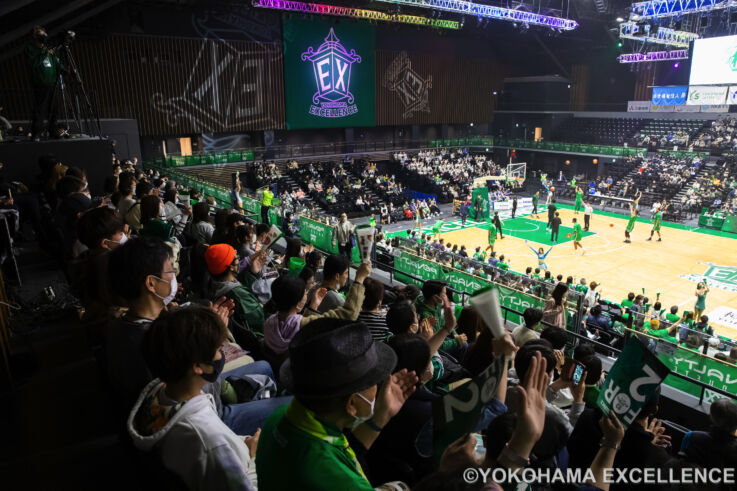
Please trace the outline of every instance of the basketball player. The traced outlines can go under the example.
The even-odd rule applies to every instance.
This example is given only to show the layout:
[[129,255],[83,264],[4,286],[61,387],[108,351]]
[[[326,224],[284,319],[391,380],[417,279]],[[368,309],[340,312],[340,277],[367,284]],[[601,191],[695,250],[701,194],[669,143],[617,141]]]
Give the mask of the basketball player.
[[633,200],[634,205],[635,209],[639,211],[639,200],[640,200],[642,196],[642,192],[640,191],[639,190],[636,194],[636,196]]
[[579,186],[576,186],[576,195],[574,207],[574,215],[577,215],[579,212],[583,207],[583,192]]
[[574,216],[573,221],[573,232],[574,256],[578,249],[581,248],[581,255],[585,255],[585,250],[581,243],[583,237],[581,224],[577,222],[577,220]]
[[488,245],[486,249],[485,248],[485,252],[490,250],[493,254],[494,250],[494,246],[496,239],[497,232],[494,224],[490,223],[489,225],[490,227],[488,231]]
[[630,233],[633,231],[638,213],[638,209],[636,204],[628,203],[630,209],[631,217],[626,227],[625,232],[625,238],[624,243],[631,243],[630,237]]
[[532,197],[532,201],[533,209],[532,214],[534,218],[538,218],[537,215],[537,209],[539,201],[539,191],[536,191],[534,195]]
[[662,241],[661,232],[660,233],[661,228],[662,214],[667,209],[668,205],[667,203],[658,208],[653,218],[653,226],[650,237],[646,241],[652,241],[653,236],[656,231],[658,235],[658,241]]

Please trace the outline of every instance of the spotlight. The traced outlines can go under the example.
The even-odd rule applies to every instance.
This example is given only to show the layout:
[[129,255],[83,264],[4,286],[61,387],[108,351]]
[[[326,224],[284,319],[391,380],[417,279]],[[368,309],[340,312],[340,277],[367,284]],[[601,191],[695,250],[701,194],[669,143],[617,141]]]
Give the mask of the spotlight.
[[616,22],[620,23],[624,22],[624,18],[620,17],[617,17],[616,20]]
[[679,68],[680,64],[681,63],[677,62],[676,63],[675,62],[673,66],[675,69]]
[[493,91],[493,95],[497,95],[497,91]]
[[623,46],[623,44],[620,40],[617,44],[618,49],[619,48],[622,48]]

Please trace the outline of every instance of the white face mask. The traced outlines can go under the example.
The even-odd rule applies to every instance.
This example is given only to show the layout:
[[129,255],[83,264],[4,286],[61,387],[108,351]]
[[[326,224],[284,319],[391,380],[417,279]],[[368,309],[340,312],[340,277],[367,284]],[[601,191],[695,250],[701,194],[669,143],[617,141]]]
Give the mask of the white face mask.
[[354,429],[366,421],[372,418],[374,414],[374,409],[376,400],[376,396],[373,401],[370,401],[361,394],[356,392],[356,395],[362,399],[370,405],[370,411],[368,415],[362,417],[358,416],[354,416],[354,420],[352,428]]
[[124,244],[128,241],[128,237],[124,233],[121,235],[121,239],[118,241],[107,239],[108,241],[116,244],[119,246],[123,245]]
[[[178,287],[177,279],[174,274],[170,283],[170,293],[166,297],[162,297],[158,295],[155,291],[153,293],[159,298],[163,301],[164,305],[168,305],[172,301],[176,295]],[[156,276],[153,277],[161,281],[167,281],[163,279]]]

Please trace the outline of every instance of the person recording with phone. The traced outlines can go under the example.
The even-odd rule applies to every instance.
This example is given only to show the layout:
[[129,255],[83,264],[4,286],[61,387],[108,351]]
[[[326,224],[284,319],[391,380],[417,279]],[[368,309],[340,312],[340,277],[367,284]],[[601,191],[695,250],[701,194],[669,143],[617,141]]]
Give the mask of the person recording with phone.
[[59,134],[56,126],[57,114],[56,94],[57,90],[58,75],[67,69],[56,54],[55,50],[48,46],[48,35],[44,27],[36,25],[32,31],[32,42],[25,47],[25,54],[29,69],[29,76],[33,93],[33,105],[31,131],[33,140],[39,141],[42,133],[44,121],[47,120],[46,129],[50,138],[58,138]]

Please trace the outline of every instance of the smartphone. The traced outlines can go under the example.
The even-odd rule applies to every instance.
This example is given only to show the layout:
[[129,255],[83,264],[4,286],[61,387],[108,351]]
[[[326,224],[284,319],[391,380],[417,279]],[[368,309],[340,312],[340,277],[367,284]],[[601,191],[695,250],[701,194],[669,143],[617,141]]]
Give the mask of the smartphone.
[[583,374],[585,370],[585,366],[581,363],[577,361],[570,358],[566,358],[562,369],[561,376],[564,380],[568,381],[572,381],[575,385],[577,385],[581,382]]

